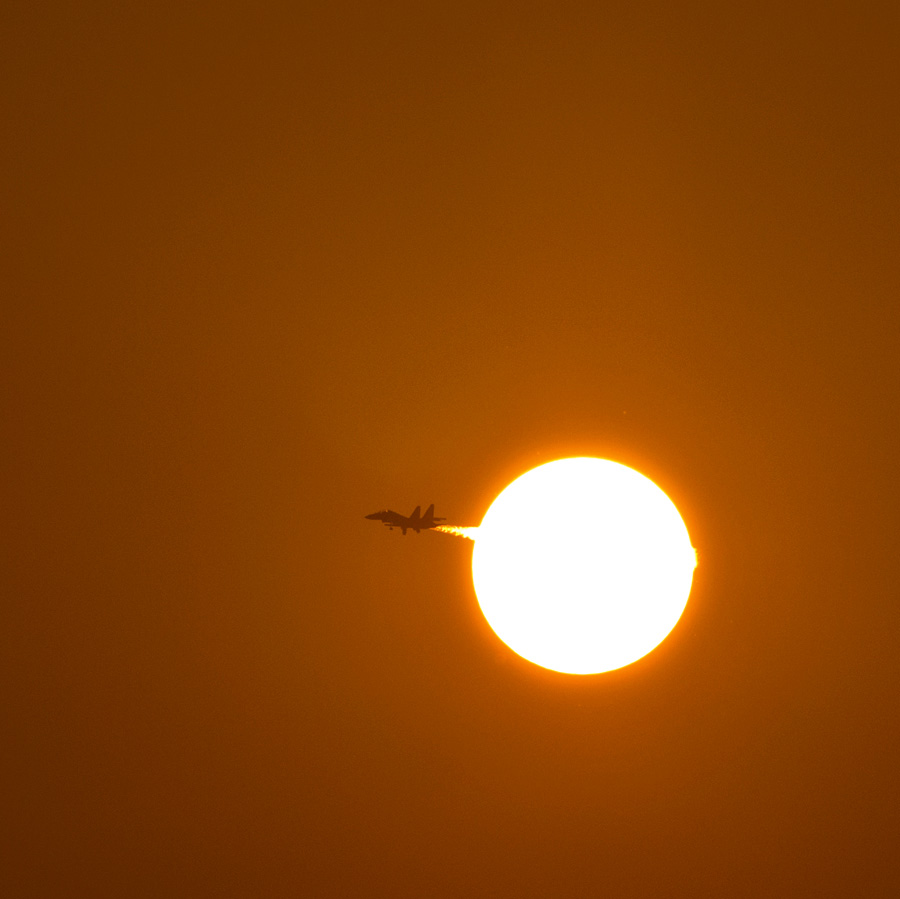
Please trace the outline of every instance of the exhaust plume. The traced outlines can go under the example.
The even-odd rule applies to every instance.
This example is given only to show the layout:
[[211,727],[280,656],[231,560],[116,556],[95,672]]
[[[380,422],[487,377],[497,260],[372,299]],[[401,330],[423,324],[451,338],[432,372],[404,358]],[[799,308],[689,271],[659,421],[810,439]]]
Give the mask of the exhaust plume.
[[466,527],[441,525],[433,528],[433,530],[465,538],[474,541],[478,531],[478,527]]

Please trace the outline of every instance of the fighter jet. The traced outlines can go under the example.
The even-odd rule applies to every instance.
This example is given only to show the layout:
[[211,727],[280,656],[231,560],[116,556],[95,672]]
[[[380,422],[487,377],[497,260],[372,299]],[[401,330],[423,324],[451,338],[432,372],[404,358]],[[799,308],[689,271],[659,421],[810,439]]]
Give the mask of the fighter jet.
[[420,516],[420,506],[416,507],[409,517],[405,517],[398,513],[390,510],[386,510],[366,515],[366,519],[382,521],[391,531],[395,527],[399,527],[405,537],[408,528],[418,533],[424,529],[431,529],[447,519],[434,517],[434,503],[428,507],[424,516]]

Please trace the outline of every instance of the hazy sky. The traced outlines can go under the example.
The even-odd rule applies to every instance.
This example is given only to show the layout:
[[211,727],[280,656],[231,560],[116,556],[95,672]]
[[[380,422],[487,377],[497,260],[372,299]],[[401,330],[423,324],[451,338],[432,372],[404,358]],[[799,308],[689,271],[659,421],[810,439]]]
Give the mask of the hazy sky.
[[[7,3],[2,18],[3,209],[5,562],[0,616],[5,844],[0,893],[11,896],[493,896],[883,896],[898,889],[898,473],[900,22],[895,4],[552,3],[476,4]],[[672,635],[646,659],[612,674],[581,678],[545,671],[513,655],[485,625],[471,585],[471,542],[444,535],[390,533],[364,514],[431,504],[454,525],[475,525],[506,483],[536,464],[572,454],[614,458],[650,476],[678,505],[701,557],[689,606]]]

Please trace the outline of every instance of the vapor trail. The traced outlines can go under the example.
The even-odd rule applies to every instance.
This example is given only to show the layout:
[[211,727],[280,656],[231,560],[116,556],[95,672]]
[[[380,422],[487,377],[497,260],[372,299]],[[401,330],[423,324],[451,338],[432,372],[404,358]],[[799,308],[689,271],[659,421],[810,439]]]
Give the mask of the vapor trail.
[[465,538],[474,541],[478,531],[478,527],[441,526],[436,526],[433,530]]

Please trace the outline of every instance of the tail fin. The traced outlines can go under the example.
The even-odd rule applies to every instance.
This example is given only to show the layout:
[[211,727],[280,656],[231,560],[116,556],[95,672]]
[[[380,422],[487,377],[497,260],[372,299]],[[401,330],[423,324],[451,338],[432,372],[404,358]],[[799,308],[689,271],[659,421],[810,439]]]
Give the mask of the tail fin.
[[420,520],[420,506],[417,506],[411,514],[410,519],[411,522],[415,522]]
[[433,524],[434,520],[434,504],[431,504],[426,511],[423,520],[429,523],[429,524]]

